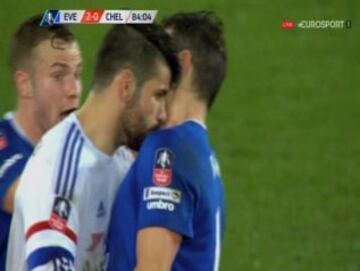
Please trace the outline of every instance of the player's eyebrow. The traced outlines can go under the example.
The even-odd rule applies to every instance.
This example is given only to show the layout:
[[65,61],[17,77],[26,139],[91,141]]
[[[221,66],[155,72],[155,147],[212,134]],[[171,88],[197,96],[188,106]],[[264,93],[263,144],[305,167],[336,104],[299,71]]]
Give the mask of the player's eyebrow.
[[70,67],[66,64],[58,62],[54,62],[56,63],[51,64],[50,68],[57,67],[65,68],[65,69]]
[[[50,68],[57,67],[63,68],[65,69],[69,68],[69,65],[64,63],[58,62],[56,62],[52,64],[51,63]],[[81,61],[76,67],[78,69],[82,69],[83,66]]]

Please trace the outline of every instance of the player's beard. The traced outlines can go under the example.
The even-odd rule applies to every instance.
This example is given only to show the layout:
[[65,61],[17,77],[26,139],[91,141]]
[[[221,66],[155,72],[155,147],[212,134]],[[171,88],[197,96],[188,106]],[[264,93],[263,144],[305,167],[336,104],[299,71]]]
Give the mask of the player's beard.
[[141,110],[138,103],[135,97],[125,108],[122,120],[123,120],[122,125],[125,135],[126,140],[125,144],[132,150],[139,151],[142,144],[144,140],[148,133],[155,130],[159,129],[161,127],[157,126],[149,127],[148,123],[147,123],[145,114]]

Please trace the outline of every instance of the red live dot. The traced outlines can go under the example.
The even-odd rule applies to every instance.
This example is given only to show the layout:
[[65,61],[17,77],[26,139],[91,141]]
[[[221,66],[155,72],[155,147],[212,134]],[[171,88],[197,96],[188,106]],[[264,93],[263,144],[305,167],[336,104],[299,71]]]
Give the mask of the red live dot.
[[293,21],[288,20],[284,20],[283,22],[282,20],[281,27],[284,29],[294,29],[295,27],[295,22]]

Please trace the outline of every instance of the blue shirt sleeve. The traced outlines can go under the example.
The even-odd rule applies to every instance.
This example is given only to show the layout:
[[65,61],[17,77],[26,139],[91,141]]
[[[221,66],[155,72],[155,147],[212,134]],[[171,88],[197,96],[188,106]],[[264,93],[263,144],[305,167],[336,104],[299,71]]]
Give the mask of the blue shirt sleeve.
[[153,134],[147,138],[143,145],[138,157],[138,162],[135,166],[135,171],[140,204],[138,212],[138,230],[148,227],[163,227],[178,233],[187,238],[192,238],[194,234],[193,225],[193,217],[199,191],[193,182],[188,177],[187,171],[186,152],[187,147],[183,143],[178,137],[176,133],[170,129],[161,131]]
[[10,147],[0,151],[0,208],[3,209],[5,197],[9,188],[14,182],[21,174],[26,164],[28,157],[24,153],[18,152],[14,149]]
[[33,270],[37,267],[51,263],[53,270],[75,270],[73,267],[74,259],[73,255],[68,251],[61,247],[52,246],[54,247],[46,247],[38,249],[33,252],[28,256],[27,261],[27,266],[29,270]]

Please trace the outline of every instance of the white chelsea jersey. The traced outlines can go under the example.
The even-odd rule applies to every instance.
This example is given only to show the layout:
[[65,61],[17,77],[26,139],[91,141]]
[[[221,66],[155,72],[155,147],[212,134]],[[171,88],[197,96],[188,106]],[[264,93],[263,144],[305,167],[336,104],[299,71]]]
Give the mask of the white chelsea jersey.
[[99,151],[85,135],[75,114],[71,115],[52,129],[43,137],[26,166],[20,179],[20,183],[16,193],[15,206],[11,227],[7,259],[7,271],[34,270],[73,270],[73,265],[77,271],[88,270],[101,270],[106,260],[104,256],[105,245],[104,241],[106,236],[114,196],[120,183],[134,160],[128,148],[120,147],[113,156],[109,156]]

